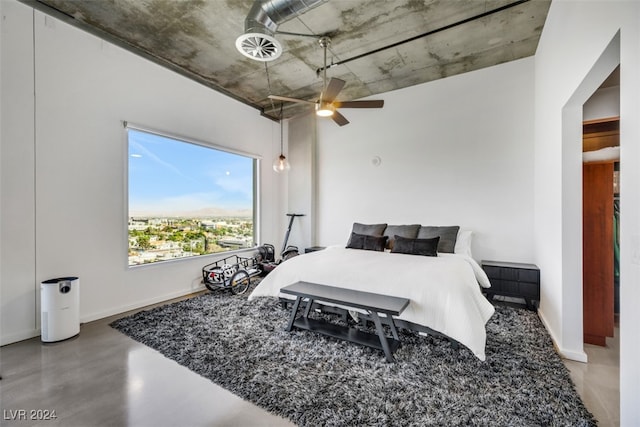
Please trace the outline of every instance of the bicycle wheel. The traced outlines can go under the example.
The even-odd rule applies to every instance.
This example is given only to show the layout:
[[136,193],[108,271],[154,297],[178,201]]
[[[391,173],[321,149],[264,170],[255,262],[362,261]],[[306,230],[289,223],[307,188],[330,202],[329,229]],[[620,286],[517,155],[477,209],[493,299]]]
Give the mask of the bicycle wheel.
[[213,292],[217,290],[215,289],[219,289],[220,288],[216,287],[208,282],[206,280],[204,283],[206,287],[208,290]]
[[204,277],[204,283],[207,289],[213,292],[214,291],[218,289],[220,289],[220,287],[216,282],[218,279],[217,273],[214,271],[205,271],[203,275]]
[[246,270],[238,270],[232,277],[230,281],[230,286],[233,294],[238,295],[245,293],[249,287],[250,281],[250,277]]

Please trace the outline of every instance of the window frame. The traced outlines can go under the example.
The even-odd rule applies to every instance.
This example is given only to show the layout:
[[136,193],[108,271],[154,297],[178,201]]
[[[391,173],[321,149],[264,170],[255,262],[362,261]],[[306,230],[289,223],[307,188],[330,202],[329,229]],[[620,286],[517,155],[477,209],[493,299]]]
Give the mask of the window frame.
[[[261,204],[260,195],[260,181],[262,156],[260,155],[189,137],[166,131],[162,131],[122,120],[124,130],[123,135],[124,179],[123,188],[124,200],[124,230],[125,264],[128,269],[133,269],[164,265],[179,262],[210,257],[230,256],[256,249],[260,240],[260,208]],[[252,247],[236,249],[222,252],[171,259],[154,262],[133,265],[129,264],[129,231],[128,226],[129,218],[129,130],[142,132],[206,148],[246,157],[252,159],[253,179],[253,199],[252,204],[253,238]]]

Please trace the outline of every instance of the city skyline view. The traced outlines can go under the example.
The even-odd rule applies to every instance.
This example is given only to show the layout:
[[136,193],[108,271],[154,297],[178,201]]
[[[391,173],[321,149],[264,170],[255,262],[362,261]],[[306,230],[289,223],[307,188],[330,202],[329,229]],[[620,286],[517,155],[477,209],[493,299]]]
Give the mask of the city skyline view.
[[129,216],[160,217],[174,216],[205,217],[251,217],[253,210],[253,159],[248,157],[177,140],[171,138],[132,129],[128,129],[129,149]]
[[254,201],[254,159],[224,151],[129,128],[128,133],[128,182],[129,186],[128,239],[129,243],[128,260],[130,266],[152,263],[252,247],[254,243],[253,207]]

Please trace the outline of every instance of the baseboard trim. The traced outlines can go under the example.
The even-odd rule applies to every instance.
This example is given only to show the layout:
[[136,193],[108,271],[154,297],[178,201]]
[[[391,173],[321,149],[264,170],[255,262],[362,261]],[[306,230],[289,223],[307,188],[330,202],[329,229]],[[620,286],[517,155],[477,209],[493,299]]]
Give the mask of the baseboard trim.
[[538,315],[551,338],[554,346],[556,350],[563,358],[584,363],[588,362],[587,354],[583,351],[568,350],[563,348],[559,343],[559,341],[556,336],[545,317],[544,312],[540,309],[538,309]]
[[588,363],[588,358],[587,354],[583,351],[575,352],[577,351],[568,350],[564,349],[560,349],[559,351],[561,356],[566,359],[583,363]]
[[0,337],[0,346],[8,345],[11,344],[40,336],[40,329],[33,329],[31,330],[26,330],[18,332],[8,335]]
[[85,315],[80,318],[81,323],[86,323],[134,310],[140,309],[147,306],[160,303],[201,291],[206,289],[203,284],[198,287],[185,289],[160,296],[158,296],[145,300],[130,304],[112,308],[110,309]]

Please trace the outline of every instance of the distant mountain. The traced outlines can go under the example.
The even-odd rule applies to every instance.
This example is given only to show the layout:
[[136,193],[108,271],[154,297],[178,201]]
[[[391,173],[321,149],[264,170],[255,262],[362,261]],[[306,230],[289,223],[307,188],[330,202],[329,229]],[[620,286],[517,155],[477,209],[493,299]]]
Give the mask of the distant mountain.
[[252,209],[228,209],[212,207],[190,211],[181,211],[177,210],[173,211],[156,212],[148,211],[133,211],[129,213],[131,217],[167,218],[169,217],[173,218],[177,217],[186,218],[200,218],[223,217],[241,217],[252,218]]

